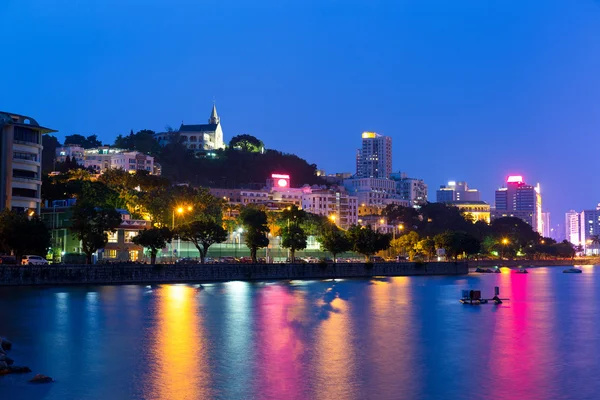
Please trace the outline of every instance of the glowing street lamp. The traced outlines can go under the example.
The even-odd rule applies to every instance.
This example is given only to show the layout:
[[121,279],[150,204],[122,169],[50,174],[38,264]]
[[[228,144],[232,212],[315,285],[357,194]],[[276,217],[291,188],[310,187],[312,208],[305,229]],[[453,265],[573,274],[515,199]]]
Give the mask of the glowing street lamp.
[[506,245],[509,244],[509,240],[507,238],[503,238],[502,241],[503,246],[502,251],[502,259],[504,259],[504,256]]

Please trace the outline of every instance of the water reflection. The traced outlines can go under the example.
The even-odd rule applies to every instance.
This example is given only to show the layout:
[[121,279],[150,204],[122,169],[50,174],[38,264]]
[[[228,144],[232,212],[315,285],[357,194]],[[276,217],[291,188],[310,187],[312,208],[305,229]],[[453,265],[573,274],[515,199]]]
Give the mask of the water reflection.
[[287,399],[302,398],[298,395],[304,392],[302,385],[306,380],[304,368],[305,366],[301,359],[305,346],[297,334],[298,320],[300,324],[303,318],[302,312],[305,299],[301,293],[293,292],[289,287],[280,285],[270,285],[261,289],[256,301],[257,331],[257,350],[254,364],[256,369],[256,382],[254,390],[256,398],[271,399]]
[[194,399],[211,398],[210,388],[211,384],[207,353],[207,344],[200,330],[201,318],[197,305],[197,290],[191,287],[183,285],[164,285],[156,289],[154,293],[157,297],[157,323],[155,329],[154,339],[151,343],[149,366],[150,371],[147,385],[145,389],[144,398],[153,399]]

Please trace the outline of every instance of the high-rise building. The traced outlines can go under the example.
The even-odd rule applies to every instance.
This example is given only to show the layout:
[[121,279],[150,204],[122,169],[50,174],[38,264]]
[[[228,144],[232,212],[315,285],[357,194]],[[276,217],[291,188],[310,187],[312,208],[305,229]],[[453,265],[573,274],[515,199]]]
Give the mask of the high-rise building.
[[506,182],[506,186],[495,191],[495,208],[492,212],[491,220],[507,216],[520,218],[533,227],[533,230],[541,234],[543,233],[542,202],[539,183],[537,186],[527,185],[523,180],[523,176],[509,176]]
[[357,151],[356,166],[356,178],[371,178],[388,179],[392,171],[392,137],[380,135],[374,132],[362,132],[362,147]]
[[177,132],[163,132],[155,134],[155,138],[161,146],[165,146],[173,140],[176,139],[189,149],[199,153],[203,153],[212,150],[222,149],[226,147],[223,140],[223,132],[220,122],[220,118],[217,113],[216,107],[213,103],[211,114],[208,120],[208,124],[194,124],[188,125],[182,123]]
[[40,126],[34,119],[26,116],[4,112],[0,112],[0,210],[7,208],[30,214],[39,214],[41,199],[41,168],[42,146],[42,135],[46,133],[55,132],[54,130]]
[[580,243],[584,248],[587,255],[598,255],[600,252],[600,247],[596,241],[597,238],[600,237],[600,202],[595,210],[583,210],[580,215]]
[[541,233],[543,237],[550,237],[551,230],[550,221],[550,213],[548,212],[542,212],[542,233]]
[[581,244],[580,229],[580,214],[574,210],[571,210],[565,214],[565,234],[566,240],[576,246]]
[[469,189],[467,182],[462,182],[450,181],[447,186],[440,186],[436,193],[436,201],[439,203],[444,203],[458,201],[476,202],[480,201],[480,192],[476,189]]

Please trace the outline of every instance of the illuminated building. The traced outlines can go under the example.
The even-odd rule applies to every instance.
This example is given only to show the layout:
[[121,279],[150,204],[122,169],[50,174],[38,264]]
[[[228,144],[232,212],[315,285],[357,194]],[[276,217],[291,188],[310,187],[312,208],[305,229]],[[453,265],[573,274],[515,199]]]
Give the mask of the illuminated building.
[[203,153],[208,151],[207,155],[211,155],[210,150],[224,149],[225,145],[223,139],[223,133],[219,117],[216,110],[214,103],[211,114],[208,120],[208,124],[194,124],[190,125],[182,124],[177,132],[164,132],[155,134],[154,137],[162,147],[175,140],[197,153]]
[[[84,150],[84,156],[83,165],[87,168],[92,168],[98,175],[109,169],[121,169],[132,173],[138,171],[145,171],[151,174],[160,174],[160,166],[154,163],[154,157],[135,151],[131,151],[115,148],[111,148],[108,146],[101,146],[103,147],[88,149]],[[57,155],[62,152],[61,148],[56,149]]]
[[595,242],[595,238],[600,237],[600,202],[595,210],[583,210],[580,215],[580,236],[581,244],[584,248],[586,255],[596,255],[600,254],[600,244]]
[[543,233],[542,206],[542,202],[539,183],[537,186],[527,185],[523,180],[523,176],[509,176],[506,182],[506,186],[495,191],[495,208],[492,212],[491,218],[492,220],[503,217],[516,217],[521,219],[532,226],[533,230],[541,234]]
[[489,204],[483,201],[454,201],[450,202],[446,202],[446,204],[457,207],[465,215],[471,215],[473,222],[479,221],[483,221],[490,224],[491,218],[491,208]]
[[447,186],[440,186],[436,193],[436,202],[441,203],[451,202],[456,201],[480,201],[480,192],[476,189],[469,189],[469,188],[466,182],[462,182],[450,181]]
[[357,151],[356,166],[356,178],[369,178],[388,179],[392,171],[392,138],[388,136],[384,136],[373,132],[362,132],[362,147]]
[[565,214],[565,232],[566,240],[576,246],[582,245],[581,241],[580,222],[580,213],[573,210],[571,210]]
[[545,237],[551,237],[550,215],[550,213],[548,212],[542,212],[542,236]]
[[326,189],[322,190],[314,190],[309,193],[305,193],[302,197],[302,209],[308,212],[315,214],[329,217],[338,225],[344,229],[348,229],[352,225],[357,224],[358,218],[358,202],[357,197],[348,195],[343,189],[339,188],[330,190]]
[[399,172],[397,173],[391,174],[391,178],[396,182],[396,191],[400,198],[408,202],[410,206],[418,208],[428,202],[428,186],[424,183],[423,179],[409,177],[406,173]]
[[29,117],[0,111],[0,210],[7,208],[30,214],[39,214],[41,199],[41,183],[42,135],[56,131],[41,126],[33,119]]
[[[390,204],[396,204],[404,206],[409,206],[409,202],[401,198],[397,192],[396,182],[390,179],[366,178],[352,178],[344,180],[344,186],[350,195],[357,197],[359,208],[359,215],[367,215],[366,210],[372,210],[368,214],[375,213],[379,214],[383,208]],[[371,212],[376,209],[378,212]]]
[[82,166],[84,165],[84,148],[78,145],[71,144],[56,148],[55,159],[56,162],[64,163],[68,157],[70,160],[75,161]]

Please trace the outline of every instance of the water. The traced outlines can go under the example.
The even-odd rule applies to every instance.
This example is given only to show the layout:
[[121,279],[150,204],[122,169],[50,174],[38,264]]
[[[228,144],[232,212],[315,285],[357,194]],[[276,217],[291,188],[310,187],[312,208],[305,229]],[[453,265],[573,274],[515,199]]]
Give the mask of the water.
[[[404,277],[362,280],[249,283],[237,282],[203,285],[103,286],[48,288],[0,288],[0,332],[16,342],[10,356],[35,372],[53,376],[57,382],[39,386],[27,384],[27,375],[0,376],[0,391],[2,399],[463,399],[600,399],[600,268],[583,267],[584,274],[561,274],[562,268],[538,268],[525,275],[511,273],[471,275],[467,277]],[[479,288],[490,297],[496,284],[511,301],[501,305],[464,306],[457,302],[461,289]]]

